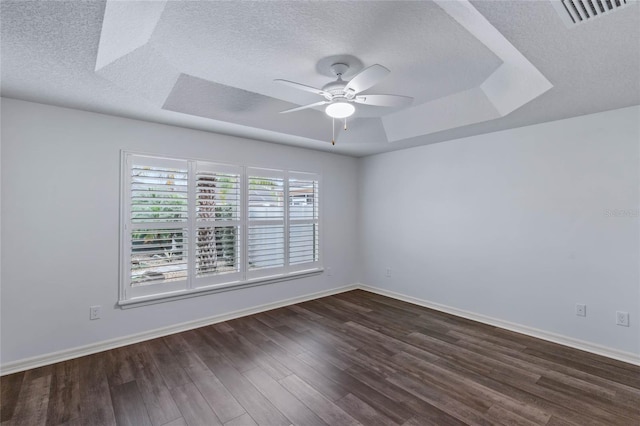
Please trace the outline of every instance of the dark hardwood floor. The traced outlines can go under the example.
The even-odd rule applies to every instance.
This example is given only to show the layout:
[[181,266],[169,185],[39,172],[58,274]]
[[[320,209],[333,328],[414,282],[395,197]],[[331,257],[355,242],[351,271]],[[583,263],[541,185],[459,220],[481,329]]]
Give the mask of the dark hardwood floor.
[[1,377],[1,425],[231,425],[401,425],[410,426],[437,425],[640,425],[640,367],[587,353],[362,291],[353,291],[36,369]]

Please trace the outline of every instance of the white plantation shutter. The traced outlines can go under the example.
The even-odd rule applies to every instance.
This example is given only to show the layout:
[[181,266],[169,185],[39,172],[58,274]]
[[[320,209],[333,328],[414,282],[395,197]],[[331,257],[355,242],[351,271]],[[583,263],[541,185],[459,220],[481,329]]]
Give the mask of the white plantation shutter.
[[289,261],[290,269],[307,269],[314,266],[320,261],[319,238],[319,180],[317,175],[291,172],[289,176],[288,196],[289,214]]
[[242,169],[238,167],[219,165],[198,161],[196,165],[196,234],[195,265],[197,281],[196,287],[241,279],[241,229]]
[[247,278],[283,273],[275,268],[283,268],[285,264],[285,181],[283,172],[263,169],[247,169],[248,189],[247,201],[248,207],[247,230]]
[[319,175],[314,174],[219,164],[206,161],[164,158],[132,153],[122,153],[122,187],[120,275],[120,305],[146,303],[148,299],[164,298],[228,287],[277,280],[290,274],[302,275],[321,270]]
[[127,189],[128,193],[125,214],[128,225],[125,248],[128,260],[127,277],[129,298],[158,293],[176,291],[186,288],[189,256],[188,207],[188,161],[129,155],[125,161],[127,168]]

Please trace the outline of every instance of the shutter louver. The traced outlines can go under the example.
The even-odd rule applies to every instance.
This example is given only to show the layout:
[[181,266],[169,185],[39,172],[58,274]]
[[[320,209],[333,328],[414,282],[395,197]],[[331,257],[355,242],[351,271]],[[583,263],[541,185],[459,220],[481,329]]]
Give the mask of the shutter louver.
[[129,238],[129,282],[132,289],[139,289],[141,295],[148,291],[142,289],[157,284],[163,284],[162,288],[184,288],[188,273],[189,250],[188,211],[188,169],[186,161],[181,161],[140,156],[130,156],[129,193],[128,214],[130,219]]
[[284,266],[284,226],[280,225],[264,225],[260,226],[249,226],[248,239],[248,250],[249,270],[268,268],[280,267]]
[[289,263],[293,265],[318,261],[319,246],[318,229],[317,224],[296,224],[292,223],[290,226],[290,234],[289,239],[290,243],[289,256]]
[[247,238],[248,270],[253,271],[270,268],[284,267],[285,259],[284,218],[285,211],[284,198],[284,180],[283,176],[263,175],[250,175],[248,193],[248,233]]
[[297,265],[319,261],[319,226],[318,222],[319,216],[319,200],[318,181],[314,179],[296,178],[290,178],[289,184],[289,265]]
[[196,241],[196,273],[199,278],[207,276],[235,273],[240,272],[240,217],[241,181],[239,173],[225,173],[215,170],[216,165],[198,162],[198,170],[196,176],[196,214],[198,223]]
[[161,222],[183,222],[187,221],[188,211],[187,202],[188,192],[187,169],[133,165],[131,172],[131,219],[132,223]]
[[131,267],[131,285],[135,286],[149,284],[153,284],[186,279],[187,273],[188,229],[137,229],[132,232]]
[[197,196],[197,219],[200,221],[206,221],[239,220],[240,188],[240,177],[236,174],[219,173],[206,171],[198,171],[196,188]]
[[248,196],[249,220],[284,221],[284,180],[280,178],[263,177],[249,176],[249,192]]

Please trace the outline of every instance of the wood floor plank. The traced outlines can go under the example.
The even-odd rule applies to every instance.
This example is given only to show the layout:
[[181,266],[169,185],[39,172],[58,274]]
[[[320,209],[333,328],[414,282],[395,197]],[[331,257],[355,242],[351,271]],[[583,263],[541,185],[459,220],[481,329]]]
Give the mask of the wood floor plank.
[[416,358],[408,354],[401,353],[393,358],[398,364],[405,366],[404,370],[410,372],[415,376],[429,382],[454,398],[461,400],[467,405],[474,408],[480,412],[484,412],[496,404],[507,407],[515,414],[544,425],[550,419],[550,414],[517,401],[509,396],[496,391],[456,372]]
[[182,415],[182,417],[189,426],[216,426],[222,424],[209,405],[199,391],[194,383],[189,383],[171,389],[171,393]]
[[413,417],[406,422],[401,425],[404,426],[465,426],[466,424],[450,416],[445,418],[441,417],[433,418],[417,416]]
[[326,398],[312,387],[295,375],[291,375],[279,381],[290,393],[294,395],[325,422],[329,425],[361,426],[361,423],[356,420],[346,412],[333,402]]
[[166,423],[160,426],[188,426],[185,420],[181,417],[179,418],[174,420],[168,423]]
[[105,369],[108,381],[111,386],[115,386],[130,382],[134,380],[133,370],[130,363],[127,358],[128,354],[126,348],[116,348],[105,353]]
[[564,365],[576,368],[582,371],[585,371],[592,375],[604,378],[609,378],[632,387],[636,388],[640,387],[640,376],[634,374],[630,374],[626,369],[622,369],[610,366],[597,366],[593,363],[582,359],[577,360],[577,354],[574,354],[573,359],[568,358],[560,355],[540,351],[536,349],[526,348],[523,352],[533,356],[558,363]]
[[152,424],[135,380],[129,382],[111,387],[111,395],[116,421],[119,426],[151,426]]
[[1,394],[0,401],[0,423],[8,422],[12,417],[18,400],[25,372],[20,372],[18,373],[12,374],[0,377],[0,390]]
[[74,418],[76,419],[71,419],[63,423],[58,424],[57,426],[85,426],[80,418]]
[[[393,385],[390,385],[385,379],[390,375],[388,374],[367,369],[359,365],[355,365],[343,371],[349,375],[391,399],[397,402],[404,401],[411,398],[411,394]],[[396,369],[391,375],[397,373]]]
[[229,421],[224,424],[224,426],[258,426],[258,425],[249,414],[246,413]]
[[220,421],[224,423],[229,421],[247,412],[219,380],[216,376],[203,378],[194,382],[200,392],[216,414]]
[[228,332],[233,331],[233,329],[228,323],[224,322],[220,323],[217,323],[213,325],[214,328],[220,332]]
[[319,417],[305,406],[302,402],[283,387],[280,384],[258,367],[243,373],[260,392],[281,412],[294,424],[298,425],[321,426],[326,425]]
[[547,426],[575,426],[580,425],[577,423],[572,423],[562,419],[555,416],[552,416],[548,423],[547,422]]
[[239,339],[250,351],[250,358],[255,364],[276,380],[279,380],[293,373],[283,364],[246,339],[246,338],[239,334]]
[[535,391],[530,390],[531,383],[519,380],[510,375],[503,375],[498,371],[491,372],[490,376],[486,376],[478,374],[452,362],[444,360],[442,364],[453,371],[457,371],[460,374],[465,374],[479,383],[484,385],[505,395],[509,395],[515,398],[522,403],[538,408],[552,415],[581,426],[600,424],[598,420],[593,419],[587,415],[575,410],[573,406],[564,406],[552,399],[541,398],[535,395]]
[[256,320],[251,323],[251,326],[270,340],[280,346],[288,352],[295,355],[305,352],[305,348],[293,340],[284,335],[277,331],[277,329],[271,328]]
[[541,424],[546,425],[549,419],[548,419],[542,423],[534,422],[522,417],[508,409],[504,408],[499,405],[494,405],[485,414],[488,419],[493,419],[496,423],[500,423],[507,424],[517,426],[536,426]]
[[490,425],[493,423],[480,412],[460,401],[422,381],[404,374],[399,373],[386,380],[402,388],[431,405],[441,410],[463,422],[480,425]]
[[417,398],[415,399],[404,402],[410,411],[416,415],[412,419],[419,424],[439,426],[461,426],[469,424],[464,422],[440,409]]
[[270,402],[253,384],[232,366],[223,359],[219,358],[206,358],[205,361],[209,367],[235,398],[257,423],[262,425],[285,426],[289,426],[291,422],[276,408]]
[[271,425],[358,425],[449,426],[470,425],[627,426],[640,424],[640,367],[371,293],[357,290],[293,305],[16,374],[1,377],[0,424],[95,426],[122,424],[177,426],[223,424],[231,426]]
[[79,361],[76,359],[59,363],[53,366],[52,381],[51,380],[47,418],[47,425],[59,425],[80,417],[80,408],[79,371]]
[[207,377],[212,377],[213,373],[209,369],[196,353],[195,353],[179,333],[162,338],[171,351],[178,364],[182,367],[189,377],[191,381],[201,380]]
[[105,369],[105,362],[104,353],[87,356],[79,359],[80,418],[83,423],[98,426],[107,426],[116,425],[116,423],[110,391]]
[[151,421],[154,426],[160,426],[177,419],[182,416],[176,405],[163,378],[151,357],[148,353],[145,346],[140,346],[141,350],[131,353],[130,360],[139,391],[144,402]]
[[349,394],[336,402],[337,405],[350,414],[364,425],[371,426],[396,426],[398,424],[385,416],[352,394]]
[[17,425],[42,426],[46,425],[49,400],[49,393],[51,382],[51,374],[39,376],[30,374],[32,372],[26,372],[23,383],[13,417],[11,421]]
[[610,413],[619,415],[623,417],[628,417],[630,420],[634,418],[640,418],[640,407],[636,406],[628,407],[622,404],[619,404],[614,395],[610,397],[598,394],[594,394],[591,389],[577,388],[558,381],[543,377],[535,383],[538,385],[550,389],[575,398],[580,399]]
[[267,342],[260,345],[261,349],[268,353],[288,367],[291,371],[299,377],[304,380],[329,399],[334,401],[343,397],[348,393],[347,389],[318,372],[293,355],[289,354],[273,342]]
[[255,363],[250,357],[251,350],[245,346],[239,338],[239,335],[234,331],[223,333],[219,332],[213,327],[203,327],[201,330],[207,337],[214,348],[218,351],[240,372],[257,367]]
[[340,384],[346,389],[350,390],[352,394],[364,402],[374,407],[383,414],[399,424],[403,423],[411,417],[411,414],[398,402],[362,382],[353,376],[346,374],[329,363],[317,358],[312,358],[302,353],[299,357],[322,374]]
[[143,343],[144,344],[155,365],[162,376],[168,388],[171,389],[191,382],[191,378],[189,376],[175,358],[175,357],[171,351],[166,345],[163,339],[155,339]]
[[[223,424],[247,412],[231,393],[211,370],[207,365],[207,369],[213,374],[201,377],[194,382],[200,392],[212,408],[220,420]],[[195,334],[191,334],[183,340],[191,350],[201,359],[209,359],[209,363],[217,363],[222,356],[201,340],[197,339]]]

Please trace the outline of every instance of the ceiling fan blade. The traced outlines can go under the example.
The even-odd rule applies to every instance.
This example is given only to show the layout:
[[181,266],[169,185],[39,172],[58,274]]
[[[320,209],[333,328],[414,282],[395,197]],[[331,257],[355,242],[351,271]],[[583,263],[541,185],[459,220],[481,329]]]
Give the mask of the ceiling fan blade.
[[365,69],[359,73],[348,82],[344,89],[345,93],[350,90],[357,94],[373,86],[379,82],[390,73],[390,70],[378,64],[375,64]]
[[274,82],[278,82],[279,83],[284,84],[297,89],[306,91],[317,94],[323,96],[328,96],[329,94],[323,90],[291,81],[279,79],[275,79]]
[[367,105],[387,107],[400,107],[407,106],[411,104],[414,98],[410,97],[397,95],[388,95],[384,94],[380,95],[372,94],[374,95],[362,95],[354,97],[354,102],[357,103]]
[[301,110],[323,105],[329,102],[327,101],[321,101],[314,103],[294,108],[286,110],[279,112],[282,113],[280,114],[293,112]]

